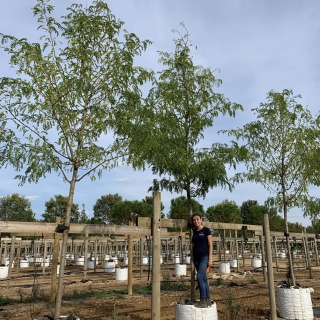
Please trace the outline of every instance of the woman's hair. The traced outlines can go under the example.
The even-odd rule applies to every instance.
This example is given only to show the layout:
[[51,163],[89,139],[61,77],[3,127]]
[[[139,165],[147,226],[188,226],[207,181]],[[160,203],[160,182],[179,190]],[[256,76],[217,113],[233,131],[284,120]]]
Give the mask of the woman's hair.
[[202,219],[201,215],[197,213],[193,214],[191,217],[191,221],[193,221],[193,218],[196,216],[200,217]]

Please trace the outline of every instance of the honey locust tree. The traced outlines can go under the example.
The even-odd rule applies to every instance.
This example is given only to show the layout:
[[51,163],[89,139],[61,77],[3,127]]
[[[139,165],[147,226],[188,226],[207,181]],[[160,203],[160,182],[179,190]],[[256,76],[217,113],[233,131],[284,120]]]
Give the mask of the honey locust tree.
[[124,121],[129,121],[140,108],[141,94],[140,87],[151,77],[148,71],[134,64],[135,56],[141,55],[148,45],[150,41],[142,41],[134,34],[123,30],[123,23],[114,16],[105,2],[101,0],[96,0],[87,9],[76,3],[68,8],[66,15],[60,18],[53,16],[54,8],[47,0],[39,0],[33,8],[34,16],[38,18],[39,30],[42,34],[39,41],[35,43],[9,35],[0,34],[2,50],[8,53],[10,64],[16,71],[16,77],[0,78],[1,120],[1,143],[0,166],[10,164],[20,172],[21,185],[25,182],[35,182],[50,173],[57,171],[70,186],[64,224],[63,240],[58,288],[56,301],[55,318],[59,318],[62,294],[64,263],[71,209],[76,183],[88,176],[92,180],[101,176],[102,169],[112,169],[119,160],[126,156],[128,140],[118,138],[115,133],[119,127],[125,130]]
[[281,206],[284,219],[286,240],[288,248],[289,266],[289,271],[293,285],[295,285],[295,281],[292,264],[292,258],[290,252],[290,248],[288,222],[288,210],[294,206],[303,207],[308,196],[308,184],[313,174],[312,165],[309,156],[309,151],[313,149],[314,142],[310,128],[312,121],[312,116],[307,108],[297,102],[300,96],[294,96],[291,90],[285,89],[281,92],[270,91],[267,96],[267,103],[260,103],[259,107],[251,110],[257,115],[257,120],[247,124],[241,128],[229,131],[229,134],[233,135],[238,139],[243,139],[246,146],[250,153],[250,157],[247,163],[247,171],[244,175],[247,180],[262,184],[266,189],[275,194],[274,200],[277,207]]
[[[243,150],[220,143],[215,143],[207,147],[200,147],[199,143],[204,137],[204,131],[213,126],[214,119],[220,115],[235,116],[235,112],[242,109],[241,105],[232,103],[221,94],[214,91],[214,87],[219,87],[222,81],[215,77],[212,70],[194,64],[191,49],[188,32],[174,41],[175,49],[174,53],[160,52],[159,62],[163,65],[164,69],[158,72],[156,79],[147,97],[145,117],[141,127],[141,135],[146,136],[144,148],[140,150],[138,156],[150,165],[154,174],[160,176],[161,180],[154,180],[153,191],[166,189],[171,192],[181,193],[185,192],[187,198],[189,219],[192,215],[192,198],[205,197],[210,188],[217,187],[227,187],[231,189],[232,185],[227,175],[226,164],[235,166]],[[194,299],[194,276],[190,285],[192,286],[191,298]],[[135,150],[139,150],[139,145]]]

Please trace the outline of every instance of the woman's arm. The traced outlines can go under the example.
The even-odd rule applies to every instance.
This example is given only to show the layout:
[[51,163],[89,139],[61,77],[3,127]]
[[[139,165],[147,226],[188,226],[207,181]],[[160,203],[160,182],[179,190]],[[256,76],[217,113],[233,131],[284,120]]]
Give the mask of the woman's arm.
[[209,250],[208,259],[208,266],[211,267],[212,265],[212,251],[213,253],[212,246],[213,248],[212,239],[212,235],[208,235],[207,237]]

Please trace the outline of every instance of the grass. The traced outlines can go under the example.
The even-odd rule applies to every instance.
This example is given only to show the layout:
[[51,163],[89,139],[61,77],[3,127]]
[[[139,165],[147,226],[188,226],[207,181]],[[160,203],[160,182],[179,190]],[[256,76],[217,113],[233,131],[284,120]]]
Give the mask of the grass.
[[218,279],[214,279],[214,284],[215,286],[219,286],[223,284],[224,282],[225,281],[221,278],[216,278]]
[[[78,300],[92,298],[102,299],[107,298],[120,298],[123,296],[128,294],[128,289],[120,289],[118,290],[112,290],[96,292],[91,290],[87,291],[80,291],[74,290],[72,293],[64,294],[62,298],[64,300]],[[24,293],[22,289],[18,289],[17,292],[19,296],[19,299],[14,299],[6,297],[0,296],[0,306],[17,302],[22,303],[40,301],[49,301],[49,297],[43,294],[40,286],[36,286],[32,291],[30,296]],[[166,280],[161,282],[161,291],[181,291],[190,290],[190,284],[179,281]],[[144,295],[150,295],[152,291],[151,285],[146,285],[148,286],[138,287],[133,289],[133,294]]]
[[258,280],[252,277],[251,277],[248,282],[250,283],[248,284],[257,284],[258,282]]
[[111,316],[107,318],[109,319],[107,320],[126,320],[131,318],[127,316],[124,317],[118,314],[116,311],[115,305],[114,304],[114,308]]
[[14,303],[14,300],[10,298],[6,297],[3,297],[1,294],[0,297],[0,306],[1,306],[12,303],[13,301]]
[[233,320],[239,320],[241,319],[241,315],[243,308],[243,304],[240,302],[235,302],[235,298],[233,294],[229,292],[226,298],[226,305],[227,315],[228,319]]
[[[77,300],[93,298],[101,299],[110,298],[120,298],[129,293],[127,289],[112,290],[104,291],[94,291],[89,289],[88,291],[80,291],[74,290],[72,293],[64,294],[62,298],[64,300]],[[19,297],[17,299],[6,297],[0,296],[0,306],[13,303],[26,303],[40,301],[49,302],[49,296],[45,295],[40,285],[37,284],[33,286],[31,294],[27,294],[21,287],[16,291]],[[190,283],[179,280],[170,280],[169,274],[164,276],[164,278],[161,282],[161,291],[183,291],[190,290]],[[151,285],[147,285],[145,286],[133,288],[133,294],[142,295],[151,295],[152,289]]]

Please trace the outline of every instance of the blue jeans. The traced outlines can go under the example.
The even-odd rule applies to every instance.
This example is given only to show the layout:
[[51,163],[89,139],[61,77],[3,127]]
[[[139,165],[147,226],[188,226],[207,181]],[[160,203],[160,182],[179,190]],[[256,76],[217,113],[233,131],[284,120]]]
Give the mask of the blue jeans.
[[210,299],[210,292],[206,273],[206,269],[208,265],[208,256],[205,256],[201,257],[195,257],[194,260],[194,265],[197,271],[197,280],[198,286],[200,293],[200,300],[203,300]]

